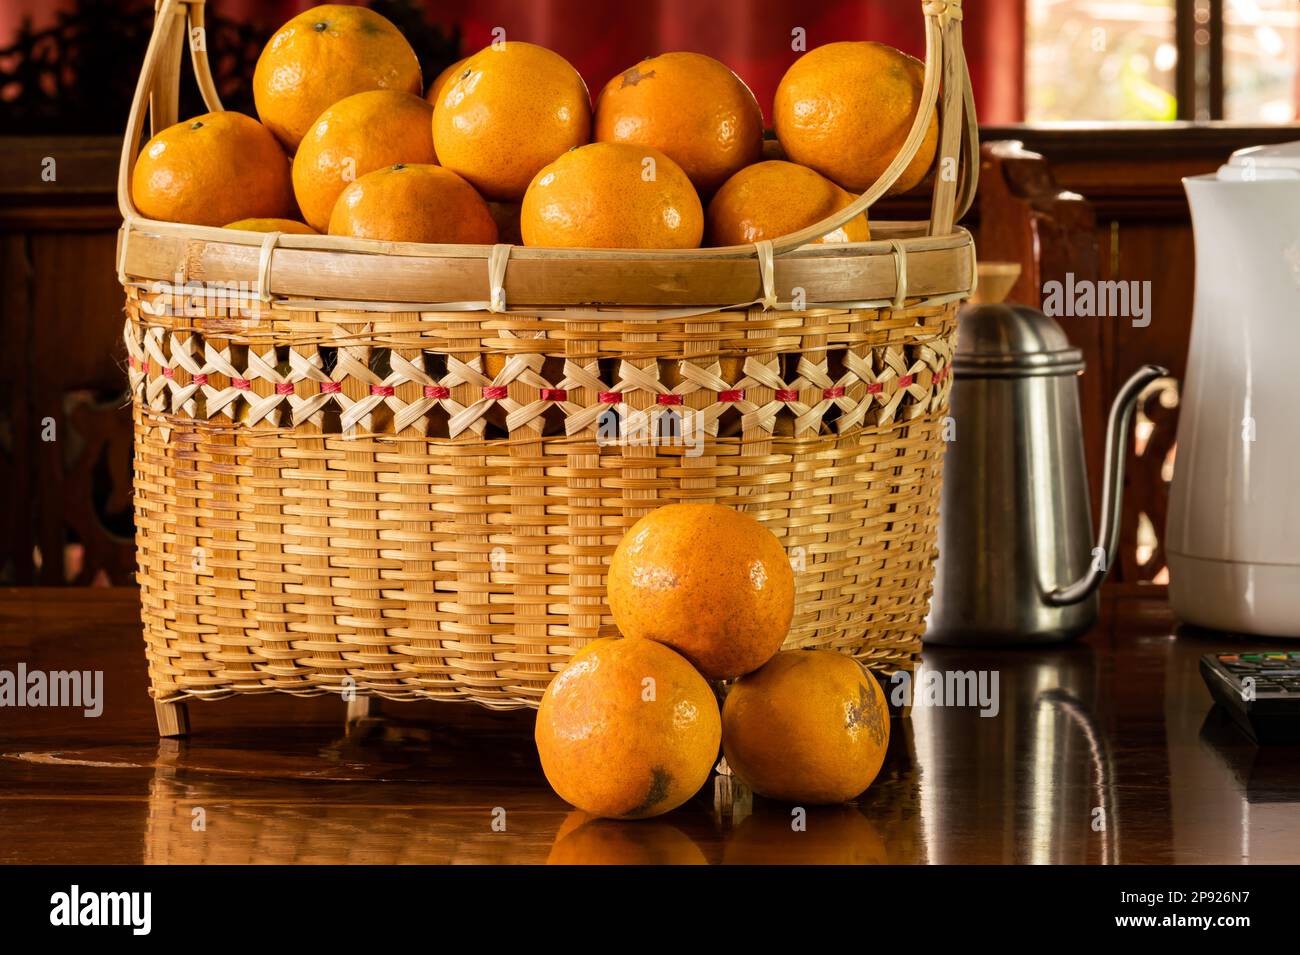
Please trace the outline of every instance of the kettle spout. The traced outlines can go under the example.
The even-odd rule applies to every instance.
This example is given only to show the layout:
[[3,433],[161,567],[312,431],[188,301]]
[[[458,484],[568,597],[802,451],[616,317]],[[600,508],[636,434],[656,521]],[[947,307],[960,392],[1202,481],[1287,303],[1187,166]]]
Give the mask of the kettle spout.
[[1116,553],[1121,519],[1121,503],[1126,461],[1126,443],[1137,399],[1144,388],[1158,378],[1168,376],[1168,369],[1147,363],[1128,379],[1115,397],[1109,413],[1106,436],[1101,515],[1094,552],[1095,557],[1086,573],[1073,583],[1050,591],[1044,598],[1050,606],[1064,606],[1076,603],[1092,595],[1106,578]]

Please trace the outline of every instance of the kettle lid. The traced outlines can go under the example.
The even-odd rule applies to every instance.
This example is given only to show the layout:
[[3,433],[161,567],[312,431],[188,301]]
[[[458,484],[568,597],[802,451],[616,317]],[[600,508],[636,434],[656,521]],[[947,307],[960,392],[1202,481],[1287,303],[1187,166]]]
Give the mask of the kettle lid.
[[1300,140],[1274,145],[1249,147],[1237,150],[1231,156],[1227,164],[1220,167],[1217,175],[1220,180],[1243,181],[1289,179],[1300,179]]
[[1082,351],[1071,344],[1060,325],[1041,311],[1024,305],[984,304],[968,306],[960,312],[953,363],[954,373],[967,377],[1011,377],[1072,374],[1082,371],[1084,366]]

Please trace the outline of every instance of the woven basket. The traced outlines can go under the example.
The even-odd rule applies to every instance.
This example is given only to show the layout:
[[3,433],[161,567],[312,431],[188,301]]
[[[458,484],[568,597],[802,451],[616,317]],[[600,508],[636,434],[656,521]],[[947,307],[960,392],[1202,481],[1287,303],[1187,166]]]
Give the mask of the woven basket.
[[[120,166],[119,275],[127,293],[125,334],[135,426],[135,509],[144,630],[152,687],[163,733],[184,732],[183,701],[270,692],[471,700],[497,708],[536,704],[550,679],[586,641],[615,632],[604,600],[604,568],[623,531],[651,508],[674,501],[718,501],[751,512],[783,541],[796,565],[797,608],[787,646],[836,648],[883,672],[911,666],[918,652],[930,590],[955,311],[976,282],[973,240],[955,224],[975,193],[976,134],[957,0],[924,2],[927,55],[922,108],[900,154],[871,189],[835,216],[774,243],[672,252],[421,245],[328,237],[248,233],[142,219],[128,188],[148,109],[155,131],[173,123],[185,38],[202,37],[202,3],[162,0],[137,90]],[[866,209],[895,181],[918,149],[934,109],[941,115],[931,220],[873,223],[874,242],[848,245],[806,245]],[[220,110],[201,43],[189,44],[207,107]]]

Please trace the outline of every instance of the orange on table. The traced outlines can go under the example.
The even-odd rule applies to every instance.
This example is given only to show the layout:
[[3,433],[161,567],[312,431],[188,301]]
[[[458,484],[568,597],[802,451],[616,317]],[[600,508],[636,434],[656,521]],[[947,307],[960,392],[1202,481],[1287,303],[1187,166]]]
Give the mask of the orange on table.
[[204,114],[165,128],[146,143],[132,171],[132,197],[141,214],[152,219],[217,227],[244,218],[291,217],[294,211],[289,161],[276,140],[262,124],[243,114],[228,111]]
[[596,816],[632,819],[656,816],[672,810],[694,795],[707,779],[717,755],[720,736],[719,711],[711,688],[683,657],[659,642],[629,638],[607,638],[594,641],[579,651],[546,688],[536,716],[535,739],[544,774],[556,793],[575,807]]
[[292,165],[293,187],[298,204],[306,221],[318,230],[327,230],[332,211],[339,195],[349,183],[372,171],[398,163],[415,164],[436,163],[431,130],[432,107],[417,95],[395,90],[370,90],[343,98],[323,112],[300,143]]
[[593,139],[655,147],[678,163],[702,195],[709,196],[734,173],[759,159],[762,148],[763,118],[757,99],[741,79],[724,64],[711,57],[694,52],[673,52],[647,58],[610,80],[596,100]]
[[464,72],[464,66],[470,57],[463,57],[441,70],[430,85],[424,98],[431,106],[436,104],[440,96],[449,82]]
[[365,7],[327,3],[312,8],[290,19],[273,35],[257,61],[252,82],[257,114],[291,153],[322,112],[343,98],[365,90],[388,89],[423,95],[422,75],[416,54],[397,28],[386,18]]
[[539,170],[571,148],[589,142],[591,118],[589,93],[583,79],[564,58],[550,50],[526,42],[508,41],[490,46],[468,58],[434,105],[433,136],[440,163],[469,180],[488,200],[519,201]]
[[685,173],[667,156],[651,147],[614,143],[594,143],[566,152],[539,172],[526,191],[519,216],[524,245],[559,247],[675,249],[699,247],[703,232],[703,212],[699,197]]
[[[714,246],[749,244],[764,239],[775,239],[816,223],[853,202],[856,198],[811,168],[784,161],[766,161],[749,166],[733,175],[715,195],[707,210],[707,243]],[[863,242],[871,238],[866,214],[862,213],[814,242],[818,243]]]
[[[788,157],[825,175],[844,188],[859,194],[869,188],[891,163],[903,145],[920,105],[925,66],[919,61],[883,43],[845,41],[826,44],[804,54],[788,70],[778,85],[773,112],[774,129]],[[932,112],[922,146],[888,193],[902,193],[920,184],[934,160],[938,137],[937,116]]]
[[295,220],[280,218],[247,218],[226,224],[223,228],[265,233],[274,232],[279,232],[287,234],[320,234],[317,230],[302,222]]
[[329,222],[328,234],[402,242],[469,244],[491,244],[496,242],[497,230],[485,202],[464,179],[444,168],[433,164],[395,164],[366,174],[347,186],[339,196]]
[[842,802],[860,794],[873,782],[883,764],[890,733],[889,713],[884,693],[872,675],[853,659],[833,650],[784,650],[758,670],[738,680],[728,692],[723,709],[723,748],[727,763],[738,778],[759,795],[791,802],[817,804]]
[[637,521],[621,539],[611,560],[607,581],[609,606],[615,623],[623,635],[662,642],[680,652],[710,679],[732,679],[760,667],[777,652],[788,633],[794,610],[794,579],[789,559],[777,538],[750,515],[719,504],[671,504],[657,508]]

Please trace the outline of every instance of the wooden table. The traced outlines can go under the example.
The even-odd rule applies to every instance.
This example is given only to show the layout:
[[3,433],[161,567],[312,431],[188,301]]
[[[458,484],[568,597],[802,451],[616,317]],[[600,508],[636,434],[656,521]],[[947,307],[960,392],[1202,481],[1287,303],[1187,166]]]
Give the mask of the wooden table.
[[381,717],[346,727],[342,702],[331,698],[256,697],[190,705],[193,734],[187,741],[157,739],[132,589],[17,589],[0,592],[0,670],[103,670],[105,704],[98,719],[74,709],[0,709],[0,863],[539,863],[549,861],[846,862],[1274,863],[1300,861],[1300,747],[1255,748],[1214,710],[1197,670],[1197,656],[1219,646],[1262,647],[1279,644],[1175,631],[1163,602],[1126,597],[1108,601],[1101,624],[1083,642],[1065,648],[1009,651],[926,649],[924,668],[997,672],[1000,694],[998,715],[984,718],[976,708],[914,707],[910,718],[894,719],[890,755],[879,779],[855,806],[808,809],[806,832],[792,830],[790,807],[749,796],[716,776],[694,800],[668,816],[648,822],[588,822],[549,791],[531,742],[532,711],[493,712],[469,705],[384,703]]

